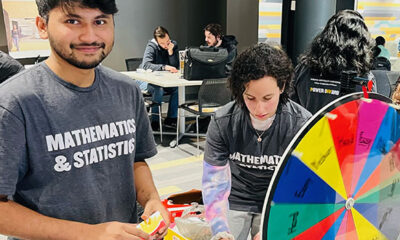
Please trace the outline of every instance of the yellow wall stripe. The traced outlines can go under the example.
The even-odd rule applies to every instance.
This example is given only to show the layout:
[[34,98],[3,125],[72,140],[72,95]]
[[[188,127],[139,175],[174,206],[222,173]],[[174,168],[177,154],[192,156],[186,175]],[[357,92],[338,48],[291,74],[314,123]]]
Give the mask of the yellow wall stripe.
[[281,34],[279,33],[267,33],[266,36],[268,38],[280,38],[281,36]]
[[387,21],[393,20],[391,21],[396,20],[396,17],[365,17],[365,19],[364,17],[365,21],[369,21],[384,20],[389,20]]
[[382,2],[359,2],[358,4],[359,8],[362,7],[400,7],[400,3],[396,3]]
[[259,11],[259,16],[280,16],[282,15],[281,12],[269,12],[261,11],[260,13]]
[[267,29],[276,30],[281,29],[281,25],[277,24],[261,24],[263,25],[259,25],[259,29]]

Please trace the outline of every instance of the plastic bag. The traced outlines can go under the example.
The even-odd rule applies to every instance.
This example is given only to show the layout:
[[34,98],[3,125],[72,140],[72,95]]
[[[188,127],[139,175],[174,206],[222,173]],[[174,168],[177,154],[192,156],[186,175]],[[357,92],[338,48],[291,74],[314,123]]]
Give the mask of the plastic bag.
[[206,222],[204,214],[204,206],[196,203],[192,203],[192,207],[188,208],[183,212],[181,217],[175,218],[175,222],[178,229],[180,233],[186,237],[190,238],[192,240],[208,240],[212,238],[212,234],[210,225]]

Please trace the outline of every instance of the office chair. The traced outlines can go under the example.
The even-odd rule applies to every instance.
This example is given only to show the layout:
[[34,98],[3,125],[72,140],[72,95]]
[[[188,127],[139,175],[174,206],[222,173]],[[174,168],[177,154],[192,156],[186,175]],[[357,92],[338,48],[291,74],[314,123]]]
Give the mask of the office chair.
[[387,76],[389,80],[391,88],[391,89],[392,94],[395,90],[397,85],[397,80],[398,80],[400,76],[400,72],[398,71],[388,71],[387,74]]
[[142,58],[127,58],[129,59],[125,59],[125,60],[127,71],[136,71],[139,67],[142,62]]
[[375,76],[377,87],[377,93],[378,93],[389,98],[390,98],[391,94],[391,86],[387,73],[389,71],[383,70],[373,70],[371,71],[374,76]]
[[[162,143],[163,139],[162,123],[161,110],[161,104],[152,101],[152,96],[146,91],[142,91],[142,93],[145,103],[146,109],[150,109],[153,107],[158,107],[159,111],[159,113],[157,114],[159,117],[160,139]],[[127,71],[136,71],[142,62],[142,58],[127,58],[129,59],[125,59],[125,60]],[[149,110],[149,115],[155,114],[156,113],[151,113]]]
[[198,100],[195,102],[190,102],[182,104],[178,107],[177,125],[176,140],[176,147],[179,143],[179,124],[180,110],[186,111],[190,113],[196,117],[196,126],[197,148],[197,155],[199,155],[199,117],[205,117],[212,116],[218,109],[227,103],[231,101],[231,93],[227,85],[227,78],[222,78],[218,79],[207,79],[203,80],[202,84],[199,89],[198,96]]

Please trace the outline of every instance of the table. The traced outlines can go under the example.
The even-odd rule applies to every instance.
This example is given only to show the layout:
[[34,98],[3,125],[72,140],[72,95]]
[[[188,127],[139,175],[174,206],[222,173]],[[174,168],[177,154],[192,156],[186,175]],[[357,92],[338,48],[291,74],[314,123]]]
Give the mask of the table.
[[[133,79],[143,81],[155,85],[162,87],[178,87],[178,99],[179,105],[185,103],[185,86],[198,86],[202,84],[203,80],[188,80],[181,78],[181,73],[171,73],[167,71],[144,72],[130,71],[124,71],[120,73],[127,75]],[[179,129],[179,133],[183,136],[185,133],[185,119],[184,115],[180,115]],[[171,146],[175,144],[171,142]]]
[[179,87],[184,89],[184,87],[189,86],[197,86],[202,84],[202,80],[188,80],[181,78],[179,73],[171,73],[167,71],[144,72],[130,71],[126,71],[124,72],[120,72],[134,79],[147,82],[161,87]]

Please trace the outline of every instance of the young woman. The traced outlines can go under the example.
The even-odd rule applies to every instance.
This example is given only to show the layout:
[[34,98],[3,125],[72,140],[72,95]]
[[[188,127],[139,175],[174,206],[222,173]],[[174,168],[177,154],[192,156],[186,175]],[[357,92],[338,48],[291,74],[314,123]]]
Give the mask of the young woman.
[[[296,68],[294,84],[295,92],[290,98],[298,103],[314,114],[325,105],[344,94],[345,91],[342,90],[341,77],[354,75],[365,78],[374,82],[372,91],[376,91],[375,78],[370,71],[373,65],[373,49],[376,43],[371,37],[367,27],[361,14],[356,11],[350,10],[344,10],[339,12],[330,18],[322,32],[315,37],[311,44],[310,49],[300,56],[299,63]],[[351,91],[361,91],[361,87]]]
[[278,48],[265,44],[258,44],[244,51],[235,61],[229,81],[230,88],[235,100],[216,112],[216,116],[212,118],[207,134],[207,139],[204,158],[203,181],[203,198],[206,208],[206,216],[212,227],[214,239],[227,239],[229,236],[239,240],[246,239],[251,231],[252,238],[259,232],[262,208],[267,189],[275,169],[279,162],[284,151],[297,132],[311,116],[309,112],[299,105],[288,99],[288,94],[291,88],[291,81],[293,77],[293,67],[285,52]]

